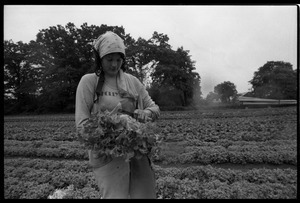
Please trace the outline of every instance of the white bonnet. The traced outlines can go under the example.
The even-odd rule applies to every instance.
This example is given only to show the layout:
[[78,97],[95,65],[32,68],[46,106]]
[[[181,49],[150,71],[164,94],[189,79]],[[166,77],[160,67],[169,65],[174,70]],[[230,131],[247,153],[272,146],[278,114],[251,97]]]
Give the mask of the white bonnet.
[[118,35],[113,32],[109,31],[107,31],[107,32],[101,35],[93,42],[93,46],[97,51],[99,53],[100,57],[101,58],[106,55],[112,53],[119,52],[123,54],[125,58],[125,46],[123,40]]

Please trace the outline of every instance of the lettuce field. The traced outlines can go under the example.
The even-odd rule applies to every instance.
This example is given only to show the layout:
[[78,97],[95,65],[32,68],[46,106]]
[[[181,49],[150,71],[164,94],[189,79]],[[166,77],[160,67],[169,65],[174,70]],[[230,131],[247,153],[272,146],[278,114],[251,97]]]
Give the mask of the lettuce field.
[[[297,199],[297,107],[282,107],[280,108],[230,109],[187,111],[163,111],[157,123],[161,130],[162,141],[159,146],[160,148],[152,158],[156,178],[157,190],[157,198],[162,199]],[[77,199],[90,199],[101,198],[91,170],[88,164],[88,155],[86,150],[77,140],[75,127],[74,114],[55,115],[4,116],[4,199],[48,199],[55,191],[66,189],[72,185],[72,189],[62,198]]]

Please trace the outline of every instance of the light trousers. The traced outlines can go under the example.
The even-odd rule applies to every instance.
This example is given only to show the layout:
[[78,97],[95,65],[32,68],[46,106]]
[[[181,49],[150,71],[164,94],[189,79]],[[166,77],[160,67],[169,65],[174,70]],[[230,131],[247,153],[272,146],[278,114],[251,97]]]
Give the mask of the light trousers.
[[[105,199],[115,198],[128,199],[126,198],[139,199],[156,199],[156,194],[155,187],[156,185],[154,172],[151,166],[150,160],[147,156],[143,156],[141,159],[137,159],[133,158],[130,162],[125,162],[125,159],[121,157],[114,158],[109,162],[102,166],[93,168],[94,175],[102,197]],[[93,164],[90,160],[90,162],[93,167]]]

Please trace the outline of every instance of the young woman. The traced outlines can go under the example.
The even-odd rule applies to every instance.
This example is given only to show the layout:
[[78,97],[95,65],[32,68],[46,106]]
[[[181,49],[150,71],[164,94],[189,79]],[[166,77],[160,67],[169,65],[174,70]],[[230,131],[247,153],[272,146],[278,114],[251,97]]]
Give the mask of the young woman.
[[[81,79],[78,85],[76,95],[76,101],[75,120],[77,129],[80,130],[91,114],[103,110],[112,111],[118,104],[126,112],[135,116],[140,121],[154,120],[158,118],[160,114],[159,108],[152,100],[142,83],[135,77],[125,72],[125,46],[122,39],[116,34],[112,32],[106,32],[98,37],[93,44],[93,48],[95,55],[95,73],[85,74]],[[94,175],[103,198],[156,198],[155,185],[156,185],[154,173],[151,167],[150,159],[145,155],[140,159],[133,158],[130,162],[125,162],[125,159],[121,157],[114,157],[105,155],[97,156],[95,151],[89,149],[89,163],[93,169]]]

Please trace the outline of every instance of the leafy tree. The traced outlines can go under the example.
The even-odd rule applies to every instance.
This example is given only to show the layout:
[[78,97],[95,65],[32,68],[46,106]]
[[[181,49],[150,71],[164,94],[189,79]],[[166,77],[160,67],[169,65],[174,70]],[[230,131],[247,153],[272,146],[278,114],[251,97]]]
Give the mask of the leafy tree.
[[249,81],[252,85],[252,92],[255,97],[275,99],[297,99],[297,71],[293,69],[292,65],[290,63],[281,61],[269,61],[261,67],[255,72],[253,79]]
[[156,57],[154,53],[156,46],[151,45],[150,42],[140,37],[139,37],[137,41],[133,40],[131,45],[128,46],[126,51],[127,59],[128,64],[129,68],[128,72],[136,76],[144,85],[149,86],[149,79],[150,75],[154,68],[157,64]]
[[222,103],[228,103],[232,102],[235,97],[237,93],[236,87],[233,83],[229,81],[226,81],[214,87],[214,92],[219,95],[219,99],[220,98]]
[[159,86],[171,86],[175,88],[181,92],[181,105],[186,106],[190,104],[194,101],[197,101],[196,96],[199,96],[199,100],[201,95],[200,82],[200,77],[198,73],[194,72],[195,69],[194,64],[195,62],[191,60],[190,55],[188,55],[189,51],[183,49],[183,47],[178,48],[176,51],[172,50],[170,45],[166,42],[169,38],[165,35],[159,34],[155,31],[151,40],[152,44],[158,45],[158,47],[155,51],[156,59],[158,62],[151,76],[152,76],[153,82]]
[[[194,63],[190,58],[188,51],[184,51],[182,47],[177,49],[177,51],[172,50],[168,42],[169,39],[167,35],[161,34],[154,32],[151,38],[147,40],[140,38],[127,48],[128,61],[131,68],[129,71],[141,80],[146,86],[150,87],[149,91],[156,96],[150,95],[156,97],[160,97],[158,104],[163,105],[161,104],[167,105],[166,100],[172,100],[177,102],[177,105],[181,105],[185,106],[198,101],[200,98],[201,93],[200,84],[200,77],[198,73],[192,72],[195,70]],[[154,93],[153,89],[160,91],[160,94]],[[170,94],[165,93],[170,90]],[[174,97],[179,97],[179,101]]]
[[219,99],[219,95],[218,94],[213,92],[209,92],[207,96],[206,95],[206,100],[208,103],[212,103],[213,101],[214,100],[215,100]]
[[[161,86],[158,87],[157,85],[153,84],[149,90],[149,94],[150,94],[152,99],[161,107],[176,107],[181,105],[182,101],[182,92],[174,87],[167,84],[165,84]],[[171,109],[173,108],[168,108]]]
[[114,26],[101,25],[100,27],[94,25],[88,26],[86,22],[78,29],[73,23],[69,23],[64,27],[60,25],[50,27],[50,28],[41,30],[37,35],[37,42],[47,53],[41,61],[52,61],[52,63],[44,65],[45,69],[43,76],[42,93],[43,101],[48,104],[48,108],[52,111],[57,110],[64,110],[69,109],[74,110],[76,88],[81,78],[85,73],[93,71],[92,48],[92,44],[93,40],[99,37],[99,36],[107,31],[114,31],[122,37],[128,40],[129,36],[124,36],[124,29]]
[[200,75],[196,72],[194,72],[196,68],[195,67],[195,62],[191,60],[188,50],[184,50],[183,47],[179,47],[176,52],[177,56],[176,59],[177,59],[176,63],[179,68],[182,71],[179,71],[177,77],[174,77],[175,82],[176,80],[175,86],[177,89],[182,91],[184,96],[184,105],[188,105],[192,103],[192,101],[197,101],[199,100],[202,93],[201,94],[200,81]]
[[[36,96],[38,92],[38,86],[39,88],[41,69],[35,66],[31,63],[32,49],[31,45],[24,43],[20,41],[16,43],[10,40],[11,41],[4,41],[4,98],[6,106],[8,105],[11,107],[13,107],[15,112],[19,112],[28,111],[34,109],[36,102]],[[4,109],[7,111],[7,108]]]
[[81,37],[85,35],[80,35],[73,23],[69,23],[64,27],[60,25],[52,26],[47,29],[43,29],[38,33],[36,42],[40,45],[41,49],[45,50],[47,54],[43,56],[42,61],[51,61],[51,63],[42,63],[44,69],[42,89],[42,98],[44,105],[52,111],[57,110],[61,111],[68,106],[68,103],[74,103],[75,94],[77,83],[79,82],[80,78],[87,70],[83,70],[82,67],[86,68],[87,61],[90,57],[86,56],[88,46],[86,46],[87,41]]

